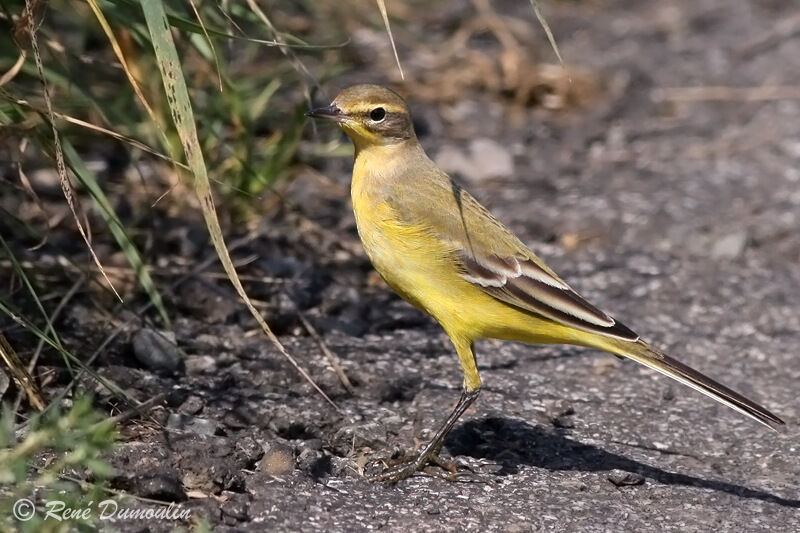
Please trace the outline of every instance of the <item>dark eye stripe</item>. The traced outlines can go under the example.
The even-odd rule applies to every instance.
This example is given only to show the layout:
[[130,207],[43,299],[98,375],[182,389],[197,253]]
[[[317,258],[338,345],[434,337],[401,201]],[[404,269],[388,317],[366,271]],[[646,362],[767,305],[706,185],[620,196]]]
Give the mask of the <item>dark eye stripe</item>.
[[[368,109],[360,110],[352,114],[358,117],[366,129],[386,138],[403,139],[410,138],[413,134],[410,117],[406,111],[395,111],[388,106],[376,105]],[[382,118],[378,118],[380,114],[372,115],[378,108],[384,112]]]

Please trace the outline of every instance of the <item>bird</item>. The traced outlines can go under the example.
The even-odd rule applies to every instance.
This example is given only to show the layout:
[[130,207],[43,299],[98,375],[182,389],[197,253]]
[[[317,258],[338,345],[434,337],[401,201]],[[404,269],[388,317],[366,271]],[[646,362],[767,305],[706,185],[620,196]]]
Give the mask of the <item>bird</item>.
[[452,470],[454,464],[438,457],[447,434],[480,394],[482,384],[473,347],[476,340],[490,338],[536,344],[566,344],[593,348],[635,361],[688,386],[772,429],[785,422],[762,406],[671,357],[644,341],[637,333],[582,297],[471,195],[446,174],[426,154],[415,133],[409,108],[403,98],[389,87],[362,83],[339,92],[330,105],[309,110],[308,117],[336,122],[355,145],[350,195],[357,228],[365,252],[375,269],[398,295],[438,321],[452,342],[463,371],[463,386],[459,402],[431,440],[409,461],[389,467],[371,479],[394,483],[436,464]]

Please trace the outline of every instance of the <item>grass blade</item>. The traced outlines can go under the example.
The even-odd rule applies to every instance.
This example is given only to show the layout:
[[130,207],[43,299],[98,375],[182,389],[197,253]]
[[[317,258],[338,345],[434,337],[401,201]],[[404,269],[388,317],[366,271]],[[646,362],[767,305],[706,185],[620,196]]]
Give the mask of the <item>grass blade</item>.
[[[5,240],[0,234],[0,246],[5,252],[15,273],[20,279],[28,292],[31,300],[39,311],[46,322],[46,330],[54,337],[52,342],[62,348],[64,347],[52,324],[51,317],[45,309],[36,291],[25,270],[12,251]],[[68,371],[73,372],[68,359],[65,359],[65,365]]]
[[88,191],[99,208],[99,212],[136,275],[139,283],[145,291],[166,325],[170,327],[170,321],[161,296],[137,248],[128,235],[122,223],[117,216],[105,194],[96,181],[95,177],[69,142],[64,139],[63,150],[67,163],[73,172]]
[[[173,13],[167,13],[161,8],[161,12],[165,14],[170,26],[180,30],[203,35],[207,34],[216,37],[233,40],[258,44],[273,47],[286,47],[299,49],[316,50],[320,50],[342,48],[346,46],[350,43],[350,39],[334,44],[326,44],[316,45],[303,42],[287,43],[255,38],[244,35],[236,35],[213,27],[206,24],[203,26],[189,19]],[[129,7],[138,6],[139,2],[135,0],[110,0],[110,5],[125,7]],[[127,20],[128,18],[124,13],[120,13],[120,17]]]
[[562,67],[564,67],[564,62],[561,55],[553,34],[549,25],[541,12],[539,4],[539,0],[530,0],[531,5],[535,15],[542,26],[545,32],[549,42],[555,53]]
[[[313,85],[318,88],[319,84],[311,72],[289,46],[281,46],[280,51],[290,62],[297,72],[301,73]],[[285,44],[281,37],[278,31],[264,12],[257,4],[255,0],[246,0],[249,7],[264,24],[277,43]],[[307,87],[305,88],[306,96],[306,100],[311,104],[311,98]]]
[[150,35],[170,108],[187,160],[194,177],[194,190],[199,199],[212,242],[230,280],[250,312],[268,337],[280,352],[327,402],[338,411],[338,407],[313,380],[310,376],[287,351],[255,308],[244,290],[226,247],[214,204],[204,159],[198,139],[191,103],[175,45],[172,36],[168,18],[161,0],[141,0],[141,5]]
[[1,331],[0,333],[0,357],[9,369],[12,375],[17,381],[21,389],[25,391],[29,401],[38,411],[42,411],[45,407],[43,398],[35,382],[25,366],[19,358]]
[[400,74],[402,80],[405,80],[404,74],[399,58],[395,42],[393,37],[386,7],[384,0],[376,0],[389,38],[393,52]]
[[48,86],[44,72],[44,67],[39,50],[37,36],[37,26],[34,15],[35,10],[32,0],[26,0],[26,15],[28,19],[27,27],[30,37],[30,42],[42,87],[43,95],[48,113],[47,118],[51,126],[57,167],[61,188],[79,231],[97,267],[116,296],[122,301],[122,299],[114,287],[103,268],[93,248],[89,237],[81,222],[81,217],[78,212],[80,209],[67,173],[61,146],[60,136],[56,126],[52,103],[49,94]]
[[[83,372],[90,376],[93,380],[104,387],[119,399],[130,405],[137,405],[138,403],[123,389],[111,380],[100,375],[89,367],[88,364],[81,360],[59,343],[54,342],[46,333],[24,317],[9,304],[0,297],[0,312],[4,313],[12,320],[28,331],[48,346],[56,350],[64,359],[69,361]],[[43,410],[46,412],[54,408],[58,405],[58,401],[66,392],[71,387],[67,386],[62,392],[57,395],[49,405]],[[55,331],[50,327],[51,332]],[[79,373],[76,380],[80,375]]]
[[156,114],[144,95],[139,84],[133,74],[123,53],[122,48],[113,32],[109,23],[99,6],[96,0],[87,0],[90,6],[107,37],[112,48],[124,71],[140,103],[147,113],[152,123],[157,129],[160,137],[165,148],[169,151],[170,145],[165,132]]

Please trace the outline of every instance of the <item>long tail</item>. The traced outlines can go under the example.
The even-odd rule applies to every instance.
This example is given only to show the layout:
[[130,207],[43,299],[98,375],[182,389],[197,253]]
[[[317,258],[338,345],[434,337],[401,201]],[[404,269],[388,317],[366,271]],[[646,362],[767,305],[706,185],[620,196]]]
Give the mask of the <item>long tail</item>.
[[642,340],[635,342],[615,341],[612,345],[602,348],[616,354],[630,358],[686,385],[718,401],[772,429],[777,425],[785,425],[784,421],[763,407],[734,391],[680,362],[651,347]]

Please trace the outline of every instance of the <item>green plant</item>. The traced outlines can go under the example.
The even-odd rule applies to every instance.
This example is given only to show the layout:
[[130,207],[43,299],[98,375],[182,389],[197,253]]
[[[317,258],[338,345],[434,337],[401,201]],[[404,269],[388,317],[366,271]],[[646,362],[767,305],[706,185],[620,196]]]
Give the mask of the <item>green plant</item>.
[[[85,397],[77,399],[65,414],[59,409],[51,409],[47,414],[34,416],[25,426],[25,436],[19,439],[15,437],[14,415],[6,406],[0,419],[0,516],[8,528],[25,532],[47,532],[81,530],[93,530],[91,517],[84,519],[79,517],[66,520],[44,519],[48,510],[67,516],[60,509],[83,509],[107,496],[102,483],[114,474],[111,468],[100,456],[110,449],[115,437],[114,423],[92,407],[90,398]],[[70,473],[91,479],[90,483],[77,481]],[[36,505],[35,510],[27,505],[29,501]]]

